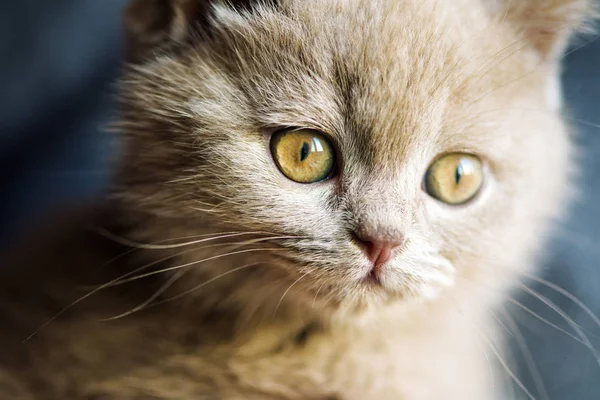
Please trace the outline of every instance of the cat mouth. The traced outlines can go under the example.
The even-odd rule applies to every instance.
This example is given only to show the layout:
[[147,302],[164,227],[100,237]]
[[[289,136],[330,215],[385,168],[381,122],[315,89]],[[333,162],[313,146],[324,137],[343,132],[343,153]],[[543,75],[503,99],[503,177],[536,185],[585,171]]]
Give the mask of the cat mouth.
[[374,264],[376,265],[371,265],[366,274],[362,280],[365,284],[369,285],[378,286],[382,286],[382,277],[383,271],[385,267],[385,264]]

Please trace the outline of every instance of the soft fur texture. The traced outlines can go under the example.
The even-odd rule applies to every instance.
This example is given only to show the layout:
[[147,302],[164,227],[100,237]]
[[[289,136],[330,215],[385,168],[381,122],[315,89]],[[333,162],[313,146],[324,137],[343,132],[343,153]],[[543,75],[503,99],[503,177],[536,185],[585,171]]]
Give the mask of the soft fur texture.
[[[592,12],[590,2],[579,0],[404,0],[283,0],[275,2],[135,1],[128,12],[130,66],[124,74],[120,88],[123,111],[119,125],[126,145],[110,200],[84,224],[103,227],[100,235],[69,228],[33,252],[29,249],[1,273],[0,312],[7,352],[0,356],[0,394],[10,399],[462,399],[491,399],[503,394],[490,360],[500,354],[492,314],[519,273],[530,270],[552,219],[559,217],[571,192],[572,148],[558,108],[559,57],[571,36]],[[311,127],[332,137],[340,162],[335,178],[312,185],[294,184],[278,171],[268,150],[269,134],[284,127]],[[446,206],[426,194],[422,182],[427,167],[440,155],[453,152],[471,152],[485,161],[486,184],[475,200],[463,206]],[[408,241],[383,268],[380,286],[363,284],[369,263],[351,233],[357,231],[402,233]],[[86,293],[83,284],[118,283],[113,289],[104,285],[22,343],[42,323]],[[100,316],[120,318],[99,323]]]

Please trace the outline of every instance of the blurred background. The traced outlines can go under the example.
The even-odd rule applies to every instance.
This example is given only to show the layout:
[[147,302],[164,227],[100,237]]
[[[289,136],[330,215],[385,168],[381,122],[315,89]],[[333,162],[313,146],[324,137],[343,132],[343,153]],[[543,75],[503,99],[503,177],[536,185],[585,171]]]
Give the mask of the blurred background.
[[[0,247],[8,250],[30,226],[39,222],[53,210],[98,197],[107,186],[107,160],[110,156],[109,135],[102,129],[117,111],[111,101],[112,83],[118,73],[122,47],[121,12],[126,0],[22,0],[18,2],[0,0],[0,167]],[[513,351],[516,374],[536,399],[577,400],[600,399],[600,366],[589,345],[600,348],[600,328],[583,306],[551,286],[556,284],[579,299],[593,313],[600,314],[600,250],[596,244],[600,236],[600,76],[600,41],[592,37],[578,43],[565,57],[564,90],[567,112],[578,135],[576,140],[583,151],[580,161],[583,173],[581,181],[582,197],[572,207],[570,217],[549,244],[539,280],[524,281],[534,292],[521,290],[513,296],[520,304],[513,303],[507,308],[513,318],[503,319]],[[567,333],[584,342],[586,335],[590,343],[583,345]]]

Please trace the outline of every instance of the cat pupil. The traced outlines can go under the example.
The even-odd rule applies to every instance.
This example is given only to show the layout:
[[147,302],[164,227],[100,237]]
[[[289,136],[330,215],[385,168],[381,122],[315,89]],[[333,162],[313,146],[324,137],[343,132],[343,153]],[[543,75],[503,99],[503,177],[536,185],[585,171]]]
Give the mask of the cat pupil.
[[300,161],[305,161],[309,154],[309,144],[306,142],[305,141],[302,145],[300,153]]
[[455,184],[458,185],[461,179],[463,172],[462,165],[459,164],[456,169],[455,174]]

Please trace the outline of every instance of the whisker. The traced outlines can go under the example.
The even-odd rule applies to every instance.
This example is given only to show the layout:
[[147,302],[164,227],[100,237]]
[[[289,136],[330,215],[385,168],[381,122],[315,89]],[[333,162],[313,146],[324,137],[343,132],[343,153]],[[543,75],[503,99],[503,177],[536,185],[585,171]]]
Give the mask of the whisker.
[[[516,111],[520,111],[535,112],[545,114],[551,114],[551,112],[547,110],[542,109],[528,108],[518,107],[520,108],[500,108],[481,111],[474,114],[471,116],[480,116],[484,114],[490,113]],[[578,118],[563,114],[559,115],[563,119],[571,121],[586,126],[594,128],[600,128],[600,124],[595,123]]]
[[589,347],[586,343],[576,336],[557,325],[551,322],[538,314],[526,306],[514,299],[509,297],[508,296],[506,300],[512,303],[535,318],[555,329],[560,332],[568,336],[574,340],[589,348]]
[[[482,347],[481,343],[477,342],[478,345],[480,345],[485,358],[487,362],[488,370],[490,378],[490,382],[492,386],[492,394],[494,394],[496,389],[495,384],[494,374],[491,360],[490,359],[487,351],[483,345]],[[463,317],[466,321],[466,317],[465,317],[463,312],[460,307],[457,307],[458,311]],[[478,334],[480,335],[483,333],[479,331],[478,330]],[[458,302],[456,298],[452,298],[457,302]]]
[[[494,66],[500,64],[504,59],[495,63],[494,62],[507,50],[516,45],[525,41],[526,41],[526,38],[520,38],[507,45],[497,50],[492,54],[486,56],[482,63],[478,66],[465,77],[457,78],[450,82],[450,86],[456,86],[457,90],[462,88],[478,75],[480,75],[479,79],[484,76],[492,70]],[[523,48],[532,45],[527,42],[524,46],[517,50],[517,52]],[[453,66],[456,68],[465,68],[457,63]],[[490,68],[486,70],[484,69],[490,65],[490,63],[494,63]],[[470,43],[468,42],[464,42],[461,47]],[[516,52],[512,52],[508,57],[509,57]]]
[[330,294],[326,295],[319,310],[319,312],[323,312],[323,310],[325,310],[328,304],[335,298],[333,293],[328,293]]
[[275,317],[276,313],[277,313],[278,309],[283,301],[284,298],[291,289],[301,280],[305,277],[310,274],[310,271],[307,271],[291,284],[281,297],[278,302],[273,313],[273,317]]
[[265,234],[274,234],[267,232],[234,232],[222,234],[218,236],[181,243],[169,245],[156,245],[140,243],[124,238],[117,236],[104,229],[97,229],[98,233],[116,242],[126,246],[140,249],[157,250],[164,250],[171,249],[193,245],[210,241],[239,236]]
[[491,350],[498,360],[506,372],[511,378],[519,387],[530,400],[536,400],[535,398],[516,375],[510,368],[505,361],[501,356],[498,351],[489,338],[485,337],[484,338]]
[[[516,383],[519,387],[530,400],[536,400],[534,396],[530,392],[511,369],[500,353],[494,345],[492,341],[484,331],[472,320],[475,330],[488,346],[504,370],[514,383]],[[458,305],[459,305],[458,309],[460,313],[464,316],[460,308],[460,303],[457,298],[451,296]],[[491,380],[494,381],[493,376],[493,372],[490,365]],[[486,352],[484,348],[484,355]]]
[[[496,87],[480,96],[469,104],[476,104],[484,98],[493,93],[503,88],[524,78],[536,72],[546,64],[543,62],[541,62],[531,70],[527,72]],[[595,38],[567,52],[558,59],[557,61],[561,60],[572,53],[577,51],[590,44],[597,40],[599,38]]]
[[492,312],[491,314],[500,327],[501,327],[506,331],[509,336],[513,337],[514,335],[512,331],[506,326],[500,318]]
[[[502,294],[506,301],[511,303],[518,307],[532,316],[537,319],[544,323],[569,337],[587,348],[594,354],[593,349],[588,343],[557,325],[546,319],[538,314],[509,295],[504,293]],[[489,286],[485,285],[480,282],[476,282],[472,280],[468,279],[464,277],[458,277],[466,282],[476,286],[484,286],[488,289],[490,289]],[[587,331],[585,329],[575,322],[571,320],[571,326],[575,325],[575,326],[583,331]],[[594,333],[590,333],[591,335],[596,336]]]
[[[82,296],[61,310],[43,324],[30,335],[22,341],[24,343],[30,340],[46,327],[78,304],[94,295],[102,290],[121,284],[121,281],[125,280],[129,277],[170,259],[195,251],[202,250],[194,248],[195,249],[188,249],[179,253],[162,258],[135,269],[97,287],[88,293]],[[300,236],[296,237],[294,236],[287,236],[283,238],[301,238]],[[167,271],[158,271],[153,274],[156,274]],[[132,280],[142,279],[138,277]],[[261,238],[267,240],[271,238]],[[243,252],[248,252],[248,250],[244,250]],[[219,257],[214,257],[211,259],[215,259]]]
[[314,297],[312,305],[312,308],[314,308],[316,303],[317,298],[321,290],[325,284],[326,282],[324,279],[323,281],[319,287],[318,288]]
[[102,319],[99,321],[104,322],[112,321],[123,318],[139,311],[146,308],[150,304],[159,297],[167,290],[178,280],[189,271],[180,271],[172,276],[151,296],[144,302],[128,311],[113,317]]
[[111,285],[122,279],[135,274],[160,263],[192,251],[194,249],[188,249],[188,250],[180,253],[168,256],[145,265],[120,276],[104,284],[97,287],[88,293],[82,296],[64,308],[43,324],[30,335],[22,341],[23,343],[27,342],[54,321],[68,311],[78,304],[104,289],[111,287]]
[[553,283],[546,280],[527,273],[523,273],[524,276],[549,288],[554,290],[560,294],[568,298],[583,310],[594,322],[600,328],[600,319],[593,313],[591,309],[587,306],[578,298],[572,294],[561,287]]
[[500,21],[500,25],[504,24],[507,18],[511,8],[512,4],[512,0],[508,0],[506,7],[505,5],[505,10],[502,17]]
[[[220,256],[215,256],[207,259],[191,262],[183,265],[165,268],[165,269],[154,271],[144,274],[125,279],[119,280],[110,284],[108,287],[112,287],[117,286],[151,276],[183,268],[220,257]],[[211,247],[230,246],[234,248],[242,247],[246,245],[273,240],[282,239],[296,239],[302,237],[294,236],[275,236],[273,237],[261,238],[249,240],[242,242],[218,244],[216,245],[208,246],[198,249],[193,249],[189,251],[197,251]],[[238,253],[229,253],[231,255]],[[224,254],[221,256],[226,256],[228,254]]]
[[[496,67],[502,63],[508,60],[522,50],[530,46],[530,44],[526,43],[519,47],[500,59],[495,59],[500,56],[501,56],[504,51],[526,40],[525,38],[521,38],[505,47],[499,51],[486,62],[476,71],[465,79],[463,81],[462,86],[467,84],[471,84],[475,83],[479,81],[483,78]],[[489,64],[494,61],[496,61],[492,64]]]
[[543,400],[544,399],[549,400],[549,396],[545,384],[531,353],[525,339],[521,333],[519,327],[506,309],[503,309],[503,315],[507,320],[508,324],[512,327],[513,335],[521,352],[536,387],[537,392]]
[[[546,324],[576,341],[588,348],[589,348],[589,345],[579,338],[571,333],[541,316],[534,311],[512,297],[508,294],[502,293],[501,294],[506,301],[511,303],[518,307],[540,321]],[[482,286],[488,289],[493,289],[483,283],[474,281],[465,277],[456,276],[457,278],[462,280],[470,284],[477,286]],[[595,337],[598,337],[598,335],[588,331],[580,325],[575,322],[576,321],[571,320],[571,324],[572,324],[583,331]]]
[[488,371],[490,375],[490,380],[492,392],[492,396],[495,397],[496,387],[493,370],[492,365],[492,363],[489,357],[488,353],[485,348],[482,347],[484,356],[486,360],[488,368]]
[[[219,233],[204,234],[196,235],[192,235],[174,238],[160,240],[149,244],[152,245],[160,244],[172,241],[191,239],[195,238],[204,237],[217,236],[226,234],[243,233],[241,232],[221,232]],[[136,251],[143,250],[138,247],[135,247],[124,252],[110,259],[101,266],[105,267],[130,254]]]
[[169,302],[174,301],[192,293],[213,282],[228,275],[253,266],[260,265],[261,263],[258,262],[249,264],[234,268],[221,274],[206,281],[194,287],[179,294],[157,302],[150,304],[149,307],[152,307]]
[[144,274],[121,280],[112,284],[112,286],[116,286],[146,278],[152,276],[178,270],[203,263],[209,261],[229,256],[242,254],[251,252],[270,251],[280,251],[285,249],[279,248],[254,248],[252,249],[248,249],[231,252],[214,256],[180,265],[175,266],[156,271],[149,272]]
[[600,358],[597,351],[587,336],[571,318],[559,307],[546,297],[536,292],[520,282],[519,286],[521,286],[526,292],[535,297],[547,305],[564,319],[576,332],[579,336],[586,344],[590,349],[598,364],[600,367]]
[[[155,260],[136,269],[126,273],[104,284],[91,286],[79,286],[85,290],[105,289],[117,286],[122,285],[120,281],[146,269],[174,258],[182,256],[187,254],[212,248],[232,246],[235,245],[235,241],[234,243],[221,243],[208,245],[200,247],[192,248],[181,251],[175,254],[169,255],[160,259]],[[134,251],[139,249],[133,249]]]

